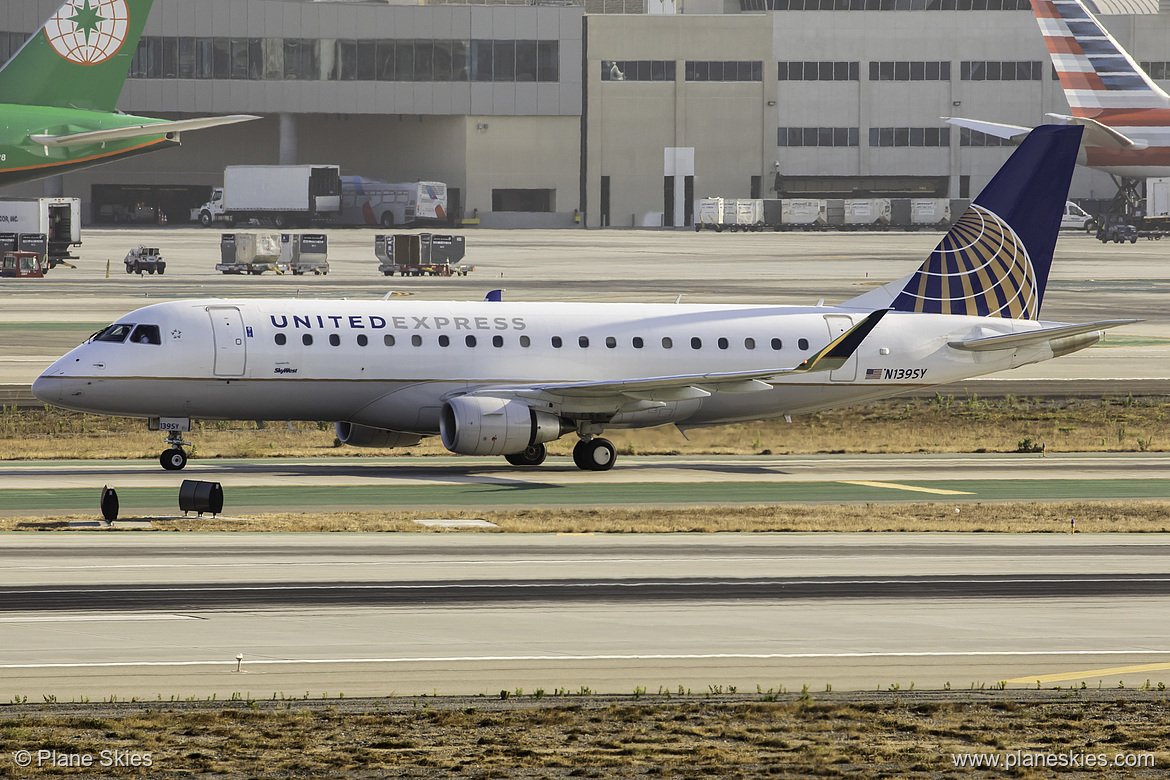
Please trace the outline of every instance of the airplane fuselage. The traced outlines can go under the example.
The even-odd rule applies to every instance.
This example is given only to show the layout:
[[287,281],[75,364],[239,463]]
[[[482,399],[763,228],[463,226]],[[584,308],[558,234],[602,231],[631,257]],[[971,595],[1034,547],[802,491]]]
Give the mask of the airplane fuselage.
[[[201,300],[158,304],[127,314],[121,341],[90,340],[62,357],[35,382],[34,392],[49,403],[83,411],[139,417],[332,420],[423,435],[437,434],[444,400],[479,388],[632,379],[643,377],[792,368],[854,325],[870,312],[823,307],[632,304],[266,300]],[[783,378],[761,392],[713,392],[704,397],[634,402],[600,412],[608,429],[672,423],[694,427],[803,413],[890,396],[914,388],[954,381],[1053,357],[1047,346],[977,353],[950,348],[947,342],[1038,329],[1042,323],[1001,318],[891,312],[840,369]],[[146,342],[135,342],[141,324]]]

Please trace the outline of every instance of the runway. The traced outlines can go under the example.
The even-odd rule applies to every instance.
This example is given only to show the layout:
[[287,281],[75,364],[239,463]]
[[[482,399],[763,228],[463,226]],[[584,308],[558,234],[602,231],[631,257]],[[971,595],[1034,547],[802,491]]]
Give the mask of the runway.
[[97,511],[101,488],[108,484],[117,490],[123,512],[174,514],[180,482],[188,478],[222,483],[226,512],[233,514],[284,511],[343,511],[374,508],[468,508],[499,509],[541,506],[675,506],[789,502],[834,503],[889,501],[1099,500],[1103,499],[1170,498],[1170,453],[1062,454],[1043,457],[1033,454],[919,454],[879,455],[620,457],[616,466],[608,472],[582,472],[566,457],[551,458],[540,468],[517,469],[498,458],[446,457],[401,457],[232,460],[192,460],[182,472],[166,472],[154,461],[0,462],[0,514],[11,516]]
[[1038,676],[1110,687],[1170,679],[1170,629],[1156,617],[1170,607],[1170,539],[1166,536],[749,534],[653,536],[259,534],[8,535],[0,553],[0,669],[8,695],[158,699],[249,697],[468,694],[535,689],[628,693],[639,687],[649,690],[823,690],[953,687],[1034,686]]

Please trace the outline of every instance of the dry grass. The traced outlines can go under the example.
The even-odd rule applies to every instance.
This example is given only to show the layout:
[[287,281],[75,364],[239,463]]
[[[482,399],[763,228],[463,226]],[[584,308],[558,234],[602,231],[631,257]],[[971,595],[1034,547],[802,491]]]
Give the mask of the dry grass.
[[[690,431],[688,441],[673,427],[607,433],[622,454],[801,454],[823,452],[874,453],[921,452],[1012,452],[1044,443],[1050,451],[1159,451],[1170,449],[1170,423],[1163,398],[1041,399],[1002,398],[988,399],[937,396],[932,399],[907,399],[798,417],[790,424],[774,420]],[[109,418],[47,409],[21,410],[5,409],[0,418],[0,460],[76,458],[155,458],[160,452],[163,435],[146,431],[144,420]],[[334,456],[447,454],[436,438],[406,450],[358,450],[337,445],[331,424],[323,423],[207,422],[199,422],[188,438],[195,443],[194,457]],[[550,446],[551,453],[568,455],[575,440],[571,435]]]
[[[155,529],[172,531],[387,532],[482,533],[681,533],[825,531],[836,532],[959,532],[1068,533],[1071,518],[1075,518],[1077,533],[1170,532],[1170,501],[1107,501],[1095,502],[900,503],[853,505],[777,505],[734,507],[572,509],[560,508],[501,511],[442,511],[442,518],[461,519],[482,518],[499,526],[493,529],[477,528],[444,529],[419,525],[417,520],[437,517],[436,511],[385,511],[259,514],[243,519],[192,518],[153,520]],[[70,520],[92,520],[94,515],[0,518],[0,530],[65,530]]]
[[[1170,719],[1164,698],[1121,692],[1094,700],[1071,694],[1034,699],[1009,692],[1003,696],[923,697],[888,695],[858,700],[817,701],[808,696],[792,701],[767,701],[768,696],[704,696],[558,697],[500,708],[490,699],[386,699],[320,704],[273,701],[179,707],[160,702],[152,713],[139,705],[131,715],[101,707],[96,714],[0,713],[0,754],[9,759],[20,749],[98,754],[103,748],[150,754],[152,767],[128,771],[136,778],[185,777],[248,778],[252,777],[555,778],[677,777],[682,778],[805,777],[932,778],[1005,776],[1003,770],[955,770],[951,754],[1026,752],[1062,754],[1144,754],[1153,760],[1154,768],[1119,770],[1126,777],[1163,777],[1169,757],[1164,742]],[[1021,770],[1007,775],[1024,778],[1052,776],[1046,771]],[[21,776],[58,775],[60,771],[31,769]],[[1061,777],[1105,776],[1097,772],[1060,772]]]

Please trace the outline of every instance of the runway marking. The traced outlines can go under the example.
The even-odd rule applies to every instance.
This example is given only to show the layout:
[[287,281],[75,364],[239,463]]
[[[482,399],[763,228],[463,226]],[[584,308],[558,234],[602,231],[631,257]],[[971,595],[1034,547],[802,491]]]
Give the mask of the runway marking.
[[[373,664],[503,662],[553,662],[667,660],[776,660],[878,658],[917,658],[1049,656],[1085,656],[1170,654],[1166,649],[1133,650],[998,651],[944,652],[868,652],[745,654],[727,653],[699,654],[631,654],[504,656],[411,657],[373,658],[304,659],[243,659],[244,666]],[[0,670],[28,669],[219,666],[235,665],[236,658],[217,660],[93,662],[19,664],[0,664]],[[1035,682],[1035,677],[1025,682]]]
[[0,616],[0,623],[35,623],[80,622],[132,621],[200,620],[204,619],[193,615],[164,614],[145,615],[137,614],[108,614],[106,615],[45,616],[22,616],[16,615]]
[[1117,675],[1170,670],[1170,663],[1157,663],[1144,665],[1088,670],[1075,672],[1017,678],[1005,681],[1009,683],[1044,683]]
[[974,495],[974,493],[961,491],[913,486],[896,483],[872,481],[852,481],[840,480],[839,483],[870,487],[885,488],[932,494],[945,495]]

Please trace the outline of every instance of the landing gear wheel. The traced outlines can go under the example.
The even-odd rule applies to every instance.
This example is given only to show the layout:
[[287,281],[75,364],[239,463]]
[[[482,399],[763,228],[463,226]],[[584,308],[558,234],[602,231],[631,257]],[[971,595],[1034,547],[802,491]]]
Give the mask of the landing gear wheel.
[[187,463],[188,457],[186,453],[181,449],[172,448],[164,451],[160,457],[160,463],[165,470],[182,470]]
[[573,452],[574,463],[582,470],[601,471],[609,470],[613,466],[616,459],[616,450],[611,442],[603,438],[594,438],[587,441],[583,440],[576,445]]
[[513,466],[522,467],[532,467],[541,465],[545,460],[547,456],[546,448],[544,444],[538,443],[528,447],[522,452],[505,455],[505,460]]

